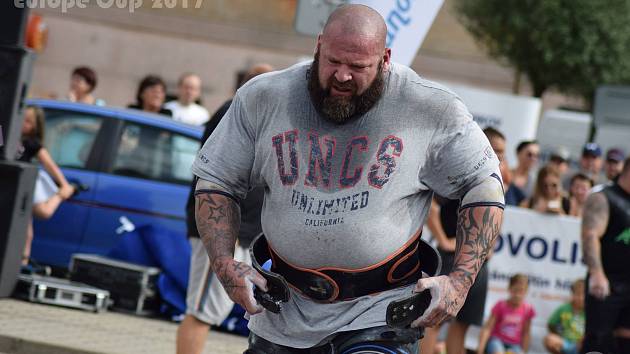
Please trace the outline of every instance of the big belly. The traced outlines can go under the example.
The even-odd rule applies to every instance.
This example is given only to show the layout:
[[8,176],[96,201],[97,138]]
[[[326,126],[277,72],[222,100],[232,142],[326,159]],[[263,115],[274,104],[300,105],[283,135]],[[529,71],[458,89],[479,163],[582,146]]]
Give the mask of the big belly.
[[265,234],[271,246],[278,255],[291,264],[295,266],[313,269],[328,267],[351,269],[363,268],[380,262],[404,246],[407,241],[415,235],[417,230],[411,231],[409,227],[392,226],[385,227],[368,222],[360,224],[345,224],[287,230],[281,230],[271,227],[264,227]]

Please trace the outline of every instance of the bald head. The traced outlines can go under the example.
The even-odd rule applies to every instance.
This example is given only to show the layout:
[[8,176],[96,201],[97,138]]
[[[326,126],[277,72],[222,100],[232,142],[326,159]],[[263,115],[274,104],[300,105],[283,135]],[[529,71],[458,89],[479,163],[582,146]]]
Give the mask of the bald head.
[[314,60],[310,68],[309,89],[314,107],[322,117],[337,124],[343,124],[369,111],[378,101],[383,93],[384,83],[384,75],[390,68],[391,50],[385,47],[386,39],[386,26],[380,14],[369,7],[362,5],[347,5],[338,8],[330,15],[322,33],[318,37]]
[[178,100],[183,106],[187,106],[193,103],[200,98],[201,94],[201,84],[202,86],[201,78],[197,75],[193,73],[184,73],[180,78],[178,82]]
[[368,6],[357,4],[351,4],[339,7],[330,15],[326,23],[322,32],[323,37],[349,36],[366,40],[373,40],[379,48],[385,48],[386,41],[387,29],[385,22],[381,15],[376,11]]

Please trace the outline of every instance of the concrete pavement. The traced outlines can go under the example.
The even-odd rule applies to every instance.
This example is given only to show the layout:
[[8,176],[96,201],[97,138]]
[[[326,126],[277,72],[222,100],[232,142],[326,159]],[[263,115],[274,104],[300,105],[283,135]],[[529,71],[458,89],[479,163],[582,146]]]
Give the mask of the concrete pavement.
[[[36,304],[14,299],[0,299],[0,353],[15,354],[134,354],[138,353],[165,354],[174,354],[177,324],[159,319],[153,319],[114,312],[94,313],[50,305]],[[241,354],[245,349],[248,341],[244,337],[211,331],[207,340],[205,354]]]

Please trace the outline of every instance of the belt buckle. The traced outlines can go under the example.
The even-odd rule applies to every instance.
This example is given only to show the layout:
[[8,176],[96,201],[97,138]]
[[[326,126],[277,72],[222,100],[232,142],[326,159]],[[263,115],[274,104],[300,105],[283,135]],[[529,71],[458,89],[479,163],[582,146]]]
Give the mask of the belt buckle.
[[324,302],[332,302],[338,297],[339,293],[339,287],[335,281],[331,278],[327,276],[322,273],[308,273],[311,275],[306,281],[308,286],[300,290],[309,297],[317,301]]

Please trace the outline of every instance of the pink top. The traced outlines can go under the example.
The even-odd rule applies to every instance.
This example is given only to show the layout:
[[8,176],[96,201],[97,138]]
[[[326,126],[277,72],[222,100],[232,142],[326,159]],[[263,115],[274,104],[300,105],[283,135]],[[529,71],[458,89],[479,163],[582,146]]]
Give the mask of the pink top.
[[531,320],[535,315],[535,311],[531,305],[524,302],[519,306],[514,308],[509,304],[507,300],[502,300],[495,304],[491,312],[494,316],[496,321],[491,333],[491,336],[499,339],[506,344],[514,344],[521,345],[522,335],[525,324],[527,320]]

